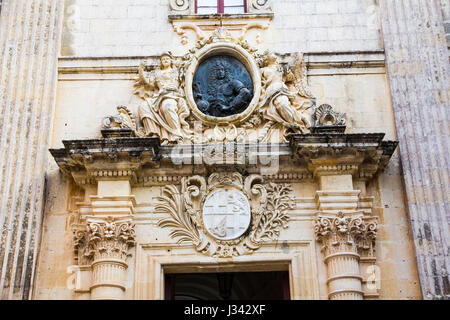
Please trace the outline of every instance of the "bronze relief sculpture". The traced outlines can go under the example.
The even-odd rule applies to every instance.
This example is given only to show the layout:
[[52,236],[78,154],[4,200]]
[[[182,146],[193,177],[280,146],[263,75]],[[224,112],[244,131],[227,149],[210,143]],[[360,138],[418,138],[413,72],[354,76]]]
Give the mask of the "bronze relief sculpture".
[[240,113],[249,105],[253,95],[253,86],[251,77],[245,67],[236,58],[225,55],[219,55],[208,58],[200,64],[194,76],[193,91],[195,101],[200,111],[209,116],[224,117]]
[[161,138],[161,144],[190,144],[195,140],[198,143],[243,141],[286,142],[291,133],[309,133],[311,113],[316,101],[308,89],[306,67],[301,54],[292,56],[280,62],[275,54],[270,52],[258,53],[256,49],[249,47],[247,43],[232,38],[223,28],[218,28],[210,38],[200,41],[186,55],[174,58],[169,52],[160,57],[159,66],[143,63],[139,68],[139,76],[135,85],[135,93],[144,101],[139,107],[139,116],[142,126],[138,131],[140,136],[152,136]]

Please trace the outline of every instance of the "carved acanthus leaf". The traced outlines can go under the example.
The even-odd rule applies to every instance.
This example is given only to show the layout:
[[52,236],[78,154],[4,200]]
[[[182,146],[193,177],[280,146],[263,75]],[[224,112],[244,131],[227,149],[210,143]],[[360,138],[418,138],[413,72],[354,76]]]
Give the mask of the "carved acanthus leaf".
[[[281,228],[287,228],[288,220],[289,222],[288,210],[293,209],[295,205],[293,197],[291,196],[292,190],[291,186],[287,184],[282,184],[269,183],[265,187],[267,201],[263,210],[259,210],[255,218],[255,231],[250,239],[255,245],[269,240],[275,240],[279,235]],[[262,187],[260,186],[256,186],[258,189],[253,188],[254,192]]]
[[158,221],[158,226],[163,227],[168,227],[173,229],[170,234],[171,237],[178,238],[178,243],[187,242],[191,242],[197,247],[201,242],[200,235],[192,218],[192,211],[186,214],[183,209],[182,204],[182,197],[176,186],[170,185],[163,188],[163,192],[164,196],[156,197],[159,202],[155,207],[155,213],[160,213],[167,214],[171,217]]
[[73,242],[76,259],[79,265],[88,265],[94,260],[105,258],[112,258],[124,260],[129,256],[128,249],[135,245],[135,234],[134,225],[130,219],[115,220],[112,216],[105,219],[95,218],[89,218],[82,224],[73,225]]
[[320,215],[313,221],[316,238],[322,245],[322,249],[326,255],[341,251],[356,252],[354,253],[365,251],[365,255],[373,256],[377,230],[377,223],[373,219],[369,220],[362,215],[364,214],[348,215],[344,215],[341,211],[335,216],[328,216]]

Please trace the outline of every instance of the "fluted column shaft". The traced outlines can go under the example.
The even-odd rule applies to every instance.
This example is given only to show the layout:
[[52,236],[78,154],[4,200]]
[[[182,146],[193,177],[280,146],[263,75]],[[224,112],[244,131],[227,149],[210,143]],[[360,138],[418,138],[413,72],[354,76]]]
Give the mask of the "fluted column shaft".
[[57,74],[57,65],[62,26],[64,0],[2,0],[0,35],[0,299],[27,299],[31,297],[44,205],[46,165],[55,101]]
[[439,0],[379,0],[388,74],[391,90],[405,184],[422,292],[425,299],[450,299],[449,273],[450,269],[449,249],[450,239],[449,227],[450,223],[449,184],[449,123],[450,97],[449,58]]
[[329,290],[328,296],[330,300],[363,300],[363,295],[361,283],[362,279],[360,272],[359,260],[360,258],[356,250],[352,251],[339,251],[329,255],[324,259],[327,266],[328,277],[327,282]]

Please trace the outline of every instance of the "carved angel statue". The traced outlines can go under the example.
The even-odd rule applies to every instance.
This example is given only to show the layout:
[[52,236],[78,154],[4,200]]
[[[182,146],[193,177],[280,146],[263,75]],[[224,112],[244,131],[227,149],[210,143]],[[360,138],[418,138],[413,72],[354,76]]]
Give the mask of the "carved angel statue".
[[264,117],[269,120],[270,128],[264,140],[270,140],[274,129],[280,129],[284,138],[288,131],[297,132],[307,132],[310,126],[310,123],[306,115],[306,110],[310,108],[313,104],[311,100],[312,96],[307,87],[306,82],[306,69],[303,63],[302,56],[297,56],[294,66],[284,76],[282,67],[278,63],[277,58],[273,53],[265,52],[260,61],[260,69],[262,81],[262,92],[260,100],[260,107]]
[[143,123],[146,136],[155,136],[160,138],[163,144],[169,144],[181,142],[191,134],[188,124],[185,119],[189,116],[189,110],[180,87],[178,70],[174,65],[172,54],[170,52],[163,54],[160,58],[160,66],[150,72],[146,72],[146,62],[143,62],[139,68],[139,78],[135,85],[136,89],[135,93],[139,95],[146,103],[139,106],[139,117]]

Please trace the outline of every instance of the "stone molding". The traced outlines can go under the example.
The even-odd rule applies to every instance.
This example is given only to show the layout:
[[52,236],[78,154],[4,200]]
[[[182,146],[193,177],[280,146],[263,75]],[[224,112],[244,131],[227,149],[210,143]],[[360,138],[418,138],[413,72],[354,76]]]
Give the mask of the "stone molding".
[[[75,79],[81,81],[89,79],[134,80],[138,72],[139,66],[142,60],[146,60],[152,65],[157,65],[159,57],[155,56],[126,57],[114,56],[92,58],[79,56],[65,56],[59,58],[58,66],[59,78],[60,81],[71,80]],[[324,75],[366,73],[370,74],[375,73],[385,74],[384,68],[385,64],[384,51],[368,51],[366,52],[344,53],[313,53],[304,52],[304,59],[308,72],[308,76],[313,76],[317,74]],[[278,56],[281,64],[290,64],[294,54],[286,53]]]
[[299,160],[301,164],[305,165],[312,174],[316,177],[331,175],[340,175],[351,174],[355,179],[366,180],[370,180],[377,174],[383,171],[396,148],[398,141],[383,141],[384,133],[353,134],[333,133],[313,133],[311,134],[295,134],[291,135],[290,143],[293,153]]
[[[254,165],[250,160],[265,155],[268,150],[274,150],[273,156],[278,158],[280,162],[292,162],[294,158],[300,172],[294,173],[263,173],[264,177],[283,180],[308,179],[324,175],[351,174],[357,179],[368,181],[385,168],[397,145],[397,141],[383,141],[384,134],[365,134],[322,133],[318,134],[309,134],[291,135],[291,144],[232,143],[214,145],[223,152],[229,147],[233,150],[229,163],[226,157],[213,159],[211,163],[195,162],[195,158],[208,153],[212,145],[207,144],[160,147],[158,138],[119,138],[63,141],[65,148],[49,150],[62,171],[79,185],[93,184],[101,180],[129,180],[132,185],[139,183],[160,184],[169,181],[179,182],[183,176],[192,174],[187,168],[195,167],[199,170],[206,172],[212,168],[231,168],[241,167],[251,172]],[[177,169],[178,174],[156,174],[157,168]],[[241,159],[238,152],[243,153],[246,157]]]

